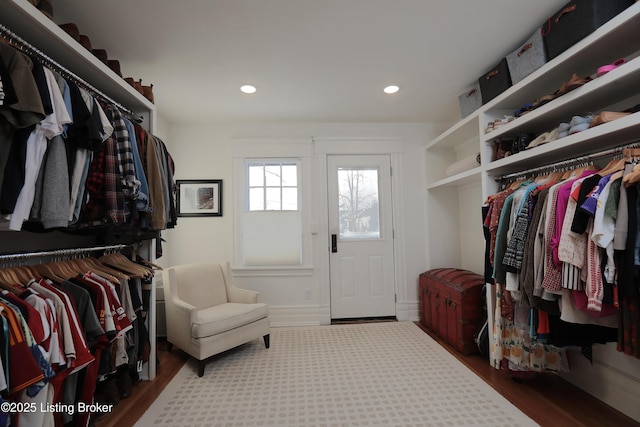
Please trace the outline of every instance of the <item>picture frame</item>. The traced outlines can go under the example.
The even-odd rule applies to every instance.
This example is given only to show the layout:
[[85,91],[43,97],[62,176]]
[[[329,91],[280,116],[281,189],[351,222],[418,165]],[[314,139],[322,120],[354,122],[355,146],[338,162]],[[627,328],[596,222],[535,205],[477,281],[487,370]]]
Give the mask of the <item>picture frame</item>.
[[219,179],[213,179],[209,180],[176,180],[176,195],[177,217],[197,217],[222,216],[222,200],[223,180]]

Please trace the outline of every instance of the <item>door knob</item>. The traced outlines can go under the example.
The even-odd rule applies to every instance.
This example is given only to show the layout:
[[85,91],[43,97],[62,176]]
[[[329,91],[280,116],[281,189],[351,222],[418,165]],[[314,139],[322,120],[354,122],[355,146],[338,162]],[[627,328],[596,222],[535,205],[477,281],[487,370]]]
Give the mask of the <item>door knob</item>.
[[336,234],[332,234],[331,237],[331,251],[332,253],[336,253],[338,252],[337,247],[337,236]]

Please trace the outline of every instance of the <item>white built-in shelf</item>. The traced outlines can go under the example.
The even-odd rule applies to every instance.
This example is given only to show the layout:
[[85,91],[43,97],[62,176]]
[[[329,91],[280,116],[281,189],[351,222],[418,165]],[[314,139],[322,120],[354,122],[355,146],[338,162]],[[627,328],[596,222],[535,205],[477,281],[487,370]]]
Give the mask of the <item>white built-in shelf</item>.
[[53,21],[44,15],[27,0],[1,0],[0,5],[0,23],[67,69],[125,107],[135,112],[147,112],[155,109],[154,105],[90,52],[63,30]]

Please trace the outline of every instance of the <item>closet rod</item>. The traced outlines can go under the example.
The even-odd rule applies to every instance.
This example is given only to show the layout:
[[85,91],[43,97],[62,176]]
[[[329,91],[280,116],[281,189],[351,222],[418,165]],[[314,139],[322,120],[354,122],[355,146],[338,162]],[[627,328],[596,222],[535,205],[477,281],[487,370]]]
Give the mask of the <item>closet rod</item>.
[[94,95],[99,97],[112,104],[132,119],[139,123],[143,121],[142,117],[111,98],[63,66],[43,52],[35,47],[2,24],[0,24],[0,35],[18,48],[26,53],[31,53],[35,54],[40,62],[48,66],[61,73],[89,91]]
[[505,175],[498,175],[494,178],[497,182],[507,179],[522,177],[545,171],[552,171],[553,169],[576,165],[594,160],[611,156],[622,153],[625,148],[639,147],[640,142],[634,142],[636,143],[628,144],[607,150],[590,154],[583,156],[538,167]]
[[20,260],[32,258],[51,256],[64,256],[101,251],[119,251],[132,245],[118,244],[120,245],[113,245],[65,249],[61,249],[48,251],[32,252],[17,254],[10,254],[0,255],[0,262],[3,261],[20,259]]

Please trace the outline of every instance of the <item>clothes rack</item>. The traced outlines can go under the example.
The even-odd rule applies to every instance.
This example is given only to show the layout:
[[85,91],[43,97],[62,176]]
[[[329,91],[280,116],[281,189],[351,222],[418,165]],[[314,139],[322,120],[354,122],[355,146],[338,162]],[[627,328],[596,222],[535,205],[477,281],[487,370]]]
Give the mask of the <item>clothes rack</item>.
[[563,168],[574,167],[584,164],[589,164],[595,160],[614,156],[621,155],[626,148],[636,148],[640,147],[640,141],[629,144],[630,143],[607,150],[586,155],[533,168],[522,171],[512,173],[503,175],[496,175],[494,179],[498,182],[517,179],[546,172],[550,172],[559,170]]
[[113,105],[137,123],[142,123],[143,117],[135,113],[114,100],[63,66],[46,54],[22,38],[1,23],[0,25],[0,35],[12,45],[26,53],[35,55],[40,62],[58,72],[70,79],[90,92],[95,96],[99,97]]
[[116,245],[99,246],[79,248],[62,249],[47,251],[32,252],[15,254],[8,254],[0,255],[0,263],[7,261],[23,260],[32,258],[45,257],[49,256],[54,257],[61,257],[101,251],[118,252],[126,248],[131,247],[131,245],[120,244]]

